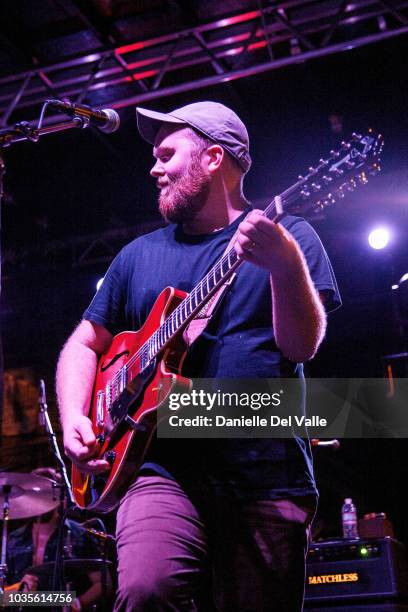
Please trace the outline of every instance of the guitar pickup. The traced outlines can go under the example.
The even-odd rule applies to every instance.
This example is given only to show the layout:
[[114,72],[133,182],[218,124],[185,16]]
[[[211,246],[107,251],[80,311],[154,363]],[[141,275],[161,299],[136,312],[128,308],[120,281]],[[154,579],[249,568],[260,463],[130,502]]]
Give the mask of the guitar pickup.
[[119,387],[120,393],[122,393],[126,387],[127,383],[127,370],[126,366],[124,366],[120,369],[119,374]]
[[104,405],[105,395],[104,391],[98,391],[97,395],[96,410],[96,414],[97,426],[101,428],[104,424]]

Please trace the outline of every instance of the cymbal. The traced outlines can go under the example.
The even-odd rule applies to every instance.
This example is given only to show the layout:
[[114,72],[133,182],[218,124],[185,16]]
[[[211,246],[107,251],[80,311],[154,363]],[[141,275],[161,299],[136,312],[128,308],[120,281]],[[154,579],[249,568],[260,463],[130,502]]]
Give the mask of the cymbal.
[[49,512],[57,507],[59,503],[59,489],[54,487],[54,481],[47,478],[29,473],[18,473],[4,472],[0,474],[0,520],[3,519],[2,507],[5,497],[4,486],[10,486],[10,492],[8,496],[10,508],[9,513],[10,519],[24,519],[40,515]]
[[[112,562],[107,560],[99,559],[67,559],[63,561],[63,570],[65,576],[73,576],[91,572],[101,570],[104,564],[108,567],[112,566]],[[40,578],[44,578],[48,576],[51,576],[54,568],[55,562],[48,562],[27,568],[24,573],[36,576]]]

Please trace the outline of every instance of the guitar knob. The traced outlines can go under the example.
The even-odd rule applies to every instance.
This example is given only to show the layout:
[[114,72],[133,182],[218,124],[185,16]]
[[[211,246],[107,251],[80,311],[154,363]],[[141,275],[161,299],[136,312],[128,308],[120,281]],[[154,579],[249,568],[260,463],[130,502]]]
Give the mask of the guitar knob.
[[96,437],[98,444],[102,445],[101,446],[104,444],[106,437],[105,439],[105,435],[100,433],[101,434],[97,434]]
[[105,452],[103,458],[111,465],[113,464],[116,458],[116,452],[112,450],[108,450],[110,451]]

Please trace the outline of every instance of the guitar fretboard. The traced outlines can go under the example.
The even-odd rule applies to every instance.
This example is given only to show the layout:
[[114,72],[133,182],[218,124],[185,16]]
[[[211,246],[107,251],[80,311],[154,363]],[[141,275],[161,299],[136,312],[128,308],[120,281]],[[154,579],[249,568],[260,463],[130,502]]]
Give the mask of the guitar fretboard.
[[185,326],[206,304],[212,295],[216,292],[218,288],[224,284],[240,262],[233,246],[213,267],[166,319],[164,323],[151,336],[140,349],[141,355],[141,365],[143,369],[163,348],[174,336],[182,330]]

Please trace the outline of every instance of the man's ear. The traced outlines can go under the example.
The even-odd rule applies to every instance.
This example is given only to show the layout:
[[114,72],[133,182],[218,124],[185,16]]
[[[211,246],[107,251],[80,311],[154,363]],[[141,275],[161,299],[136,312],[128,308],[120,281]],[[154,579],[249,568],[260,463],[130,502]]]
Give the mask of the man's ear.
[[212,172],[216,171],[221,165],[225,155],[224,150],[219,144],[215,144],[208,147],[205,152],[204,157],[206,165],[209,171]]

